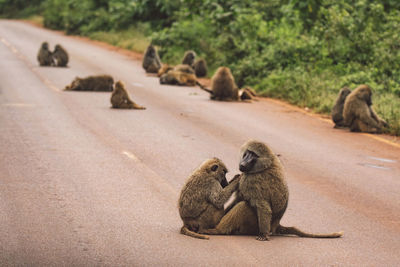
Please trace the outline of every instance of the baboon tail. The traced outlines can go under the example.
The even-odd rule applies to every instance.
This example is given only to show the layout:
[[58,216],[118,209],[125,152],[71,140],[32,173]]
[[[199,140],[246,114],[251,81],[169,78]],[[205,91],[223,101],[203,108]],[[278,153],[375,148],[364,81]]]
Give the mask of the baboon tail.
[[342,236],[343,234],[343,232],[338,232],[327,234],[317,234],[307,233],[302,231],[295,227],[285,227],[280,225],[277,229],[276,232],[276,234],[283,235],[296,235],[300,237],[315,238],[337,238]]
[[182,226],[180,233],[184,235],[190,236],[196,238],[209,240],[209,237],[208,236],[197,233],[190,230],[185,226]]
[[213,94],[213,91],[207,88],[202,84],[200,82],[196,81],[196,85],[197,85],[203,90],[211,94]]

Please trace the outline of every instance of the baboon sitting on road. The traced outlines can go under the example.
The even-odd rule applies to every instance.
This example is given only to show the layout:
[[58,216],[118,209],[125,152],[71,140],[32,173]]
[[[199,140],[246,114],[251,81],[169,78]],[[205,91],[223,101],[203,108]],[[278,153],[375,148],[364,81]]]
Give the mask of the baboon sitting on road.
[[241,159],[239,168],[242,172],[239,184],[237,199],[231,204],[229,208],[235,205],[221,220],[215,229],[211,229],[198,232],[206,234],[258,234],[257,240],[264,241],[269,239],[269,235],[296,235],[302,237],[325,238],[334,238],[342,236],[343,233],[320,234],[314,234],[306,233],[294,227],[285,227],[280,225],[280,221],[286,210],[288,203],[289,192],[283,172],[283,168],[277,156],[264,143],[253,140],[248,140],[241,148]]
[[55,47],[54,51],[52,54],[55,61],[55,65],[59,67],[63,67],[67,66],[69,59],[68,53],[67,52],[61,45],[57,44]]
[[185,52],[184,57],[182,61],[182,64],[184,64],[188,65],[192,67],[194,64],[196,56],[196,53],[194,51],[190,50]]
[[212,78],[211,85],[211,89],[212,93],[209,99],[224,101],[222,100],[231,101],[235,101],[239,100],[238,92],[238,88],[234,80],[234,78],[229,68],[225,67],[219,67],[216,72]]
[[113,85],[114,81],[112,77],[109,75],[100,75],[98,76],[89,76],[85,78],[81,78],[77,77],[74,80],[70,85],[66,86],[64,90],[88,91],[113,91]]
[[148,73],[158,73],[158,72],[161,67],[161,61],[157,52],[154,46],[150,44],[147,49],[144,56],[142,64],[142,66],[146,71]]
[[129,96],[128,93],[125,88],[124,84],[120,81],[116,82],[115,87],[112,93],[110,101],[111,101],[112,107],[112,108],[131,109],[146,109],[146,108],[139,105],[132,101]]
[[380,118],[374,111],[372,107],[372,91],[370,87],[366,85],[359,85],[352,93],[348,95],[345,101],[343,112],[344,124],[349,127],[351,131],[359,132],[380,133],[383,127],[387,127],[388,126],[387,122]]
[[347,97],[351,92],[351,90],[347,87],[343,87],[340,91],[335,103],[335,104],[332,109],[331,116],[332,114],[332,119],[335,124],[334,128],[340,128],[345,127],[343,116],[343,110],[345,101]]
[[208,237],[197,233],[202,230],[215,227],[224,214],[224,204],[227,202],[231,195],[237,188],[240,176],[236,175],[228,185],[226,178],[227,169],[224,163],[219,158],[213,158],[207,160],[200,165],[190,176],[183,187],[178,201],[179,213],[184,225],[182,226],[181,233],[190,236],[203,239],[209,239]]
[[49,50],[49,46],[47,42],[43,42],[37,56],[37,60],[39,61],[40,66],[53,66],[54,64],[54,62],[51,51]]

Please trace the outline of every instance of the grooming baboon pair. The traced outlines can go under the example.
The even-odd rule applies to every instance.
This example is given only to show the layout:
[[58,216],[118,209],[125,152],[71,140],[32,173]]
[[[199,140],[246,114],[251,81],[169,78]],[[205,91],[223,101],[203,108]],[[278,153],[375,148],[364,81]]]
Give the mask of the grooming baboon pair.
[[[287,208],[289,192],[280,161],[267,145],[255,140],[249,140],[240,149],[241,160],[238,167],[242,173],[234,177],[228,185],[225,175],[228,169],[219,158],[210,159],[201,164],[190,176],[182,189],[178,203],[180,216],[183,222],[181,233],[197,238],[208,239],[204,234],[221,235],[239,234],[244,235],[257,235],[257,240],[263,241],[268,240],[270,235],[296,235],[301,237],[322,238],[334,238],[342,236],[342,232],[327,234],[314,234],[306,233],[294,227],[284,227],[279,223]],[[224,205],[234,191],[238,192],[235,199],[224,211]]]
[[146,108],[137,104],[131,100],[123,82],[119,81],[115,83],[115,88],[114,85],[114,80],[112,76],[108,75],[100,75],[96,76],[90,76],[83,78],[76,77],[70,85],[66,86],[64,90],[87,91],[112,91],[112,93],[110,101],[112,105],[112,108],[129,109],[146,109]]
[[43,42],[40,48],[37,56],[40,66],[49,66],[66,67],[68,63],[69,59],[69,57],[67,52],[61,45],[57,44],[56,45],[54,50],[52,53],[49,49],[49,46],[47,42]]
[[335,124],[335,128],[342,128],[349,127],[350,131],[357,132],[380,133],[384,127],[388,126],[387,122],[379,117],[372,108],[372,89],[367,85],[359,85],[353,92],[347,87],[342,88],[339,93],[338,97],[332,110],[332,119]]

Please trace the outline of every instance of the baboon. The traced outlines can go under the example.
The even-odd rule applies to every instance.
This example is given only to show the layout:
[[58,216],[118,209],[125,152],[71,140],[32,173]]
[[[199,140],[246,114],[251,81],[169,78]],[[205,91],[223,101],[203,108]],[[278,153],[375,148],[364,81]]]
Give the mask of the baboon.
[[173,69],[173,70],[183,72],[190,74],[195,74],[195,73],[194,69],[190,66],[186,64],[178,64],[180,65],[176,65]]
[[200,78],[201,77],[205,77],[207,74],[208,70],[206,62],[204,59],[198,59],[200,60],[196,60],[193,67],[195,71],[196,76]]
[[57,44],[55,47],[54,51],[52,54],[53,58],[55,61],[55,65],[59,67],[66,67],[68,63],[69,59],[68,53],[67,52],[61,45]]
[[335,103],[335,104],[332,109],[331,116],[332,114],[332,119],[335,124],[334,128],[342,128],[346,127],[344,123],[343,112],[344,104],[347,97],[351,92],[351,90],[347,87],[343,87],[340,91]]
[[196,53],[194,51],[190,50],[188,51],[186,51],[183,58],[182,63],[182,64],[186,64],[193,67],[194,63],[196,57]]
[[144,56],[142,64],[142,66],[146,71],[148,73],[158,73],[158,72],[161,67],[161,61],[155,48],[152,44],[150,44],[147,49]]
[[228,210],[233,207],[221,220],[216,228],[198,232],[205,234],[248,234],[253,235],[258,234],[257,240],[264,241],[269,240],[269,235],[296,235],[301,237],[324,238],[334,238],[342,236],[342,232],[327,234],[314,234],[306,233],[294,227],[285,227],[280,225],[280,221],[286,210],[288,203],[289,192],[283,172],[283,168],[277,156],[272,152],[268,146],[261,142],[254,140],[249,140],[242,146],[240,151],[241,157],[239,168],[242,173],[240,178],[238,191],[236,200],[226,209]]
[[161,76],[160,79],[160,84],[178,85],[185,86],[194,86],[198,83],[197,82],[195,75],[184,72],[172,70],[171,70]]
[[209,237],[196,233],[205,229],[214,228],[224,215],[224,205],[228,200],[232,194],[237,188],[239,180],[239,175],[235,176],[229,184],[226,179],[227,168],[223,162],[217,158],[213,158],[205,161],[192,173],[182,188],[178,203],[179,213],[184,225],[181,227],[181,233],[190,236],[203,239],[209,239]]
[[39,61],[40,66],[53,66],[54,64],[54,59],[53,59],[51,51],[49,50],[49,46],[47,42],[43,42],[40,48],[37,56],[37,60]]
[[239,96],[240,100],[251,100],[258,96],[254,90],[250,87],[244,87],[244,88],[239,90]]
[[359,132],[380,133],[383,127],[387,127],[388,126],[387,122],[380,118],[374,111],[372,107],[372,92],[371,88],[367,85],[359,85],[353,92],[349,94],[345,101],[343,110],[344,124],[349,127],[351,131],[355,132]]
[[227,101],[235,101],[239,100],[238,92],[238,88],[234,80],[234,78],[229,68],[225,67],[219,67],[216,72],[212,78],[211,85],[211,89],[212,93],[209,99],[222,101],[224,100]]
[[119,81],[115,83],[115,87],[112,93],[110,101],[111,101],[112,107],[112,108],[131,109],[146,109],[146,108],[139,105],[132,101],[129,96],[127,91],[126,90],[124,85],[123,82]]
[[66,86],[64,90],[88,91],[113,91],[113,84],[114,82],[113,78],[109,75],[100,75],[98,76],[89,76],[85,78],[81,78],[77,77],[74,80],[71,84]]
[[173,69],[174,67],[168,64],[162,64],[162,65],[158,72],[157,76],[160,77],[164,74]]

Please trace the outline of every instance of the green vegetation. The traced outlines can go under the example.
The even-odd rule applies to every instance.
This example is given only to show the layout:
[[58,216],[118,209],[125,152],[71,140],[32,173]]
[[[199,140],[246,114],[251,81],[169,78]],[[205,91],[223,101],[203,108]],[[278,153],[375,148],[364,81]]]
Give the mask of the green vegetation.
[[380,115],[388,121],[391,126],[388,132],[400,136],[400,34],[398,30],[400,25],[400,1],[396,0],[208,0],[201,1],[191,0],[12,0],[0,0],[0,13],[15,16],[12,11],[23,9],[21,3],[36,3],[27,5],[27,10],[35,10],[43,15],[45,27],[64,30],[70,34],[81,34],[127,48],[142,51],[151,39],[159,48],[160,55],[163,61],[173,63],[179,62],[185,50],[192,49],[206,59],[211,71],[222,65],[231,68],[239,86],[247,85],[252,86],[263,95],[282,99],[302,107],[308,107],[319,113],[329,113],[340,87],[347,86],[353,88],[363,83],[369,84],[374,90],[374,107]]

